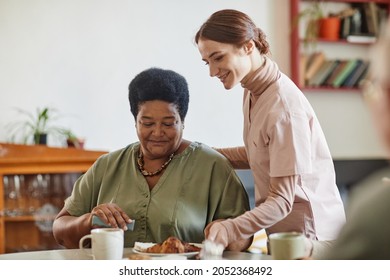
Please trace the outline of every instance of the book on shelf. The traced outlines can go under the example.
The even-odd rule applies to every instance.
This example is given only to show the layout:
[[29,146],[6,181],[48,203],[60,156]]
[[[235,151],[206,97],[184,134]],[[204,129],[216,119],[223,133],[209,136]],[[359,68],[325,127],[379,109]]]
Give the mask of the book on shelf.
[[333,83],[336,78],[338,75],[342,70],[346,64],[347,62],[347,60],[340,60],[337,64],[333,71],[321,85],[324,86],[333,86]]
[[334,65],[334,60],[328,60],[324,62],[321,67],[316,73],[313,77],[313,78],[308,81],[308,86],[314,87],[318,87],[322,84],[321,83],[331,70],[333,63]]
[[377,39],[377,37],[371,34],[366,34],[362,33],[360,34],[351,34],[346,37],[346,39],[348,42],[355,43],[375,43]]
[[316,72],[320,69],[322,65],[325,61],[325,54],[322,52],[316,52],[311,55],[310,61],[306,69],[305,74],[305,84],[307,84],[309,80],[313,78]]
[[334,59],[336,60],[332,60],[332,63],[330,68],[326,74],[319,83],[318,87],[319,86],[323,86],[327,85],[325,83],[334,72],[336,68],[337,68],[340,63],[340,60],[338,59]]
[[364,79],[367,72],[369,66],[369,62],[367,61],[363,61],[356,69],[348,80],[344,84],[345,87],[358,87],[361,80]]
[[299,71],[299,80],[298,82],[300,87],[303,87],[305,84],[305,76],[306,68],[308,64],[308,55],[304,53],[302,53],[300,54]]
[[354,87],[358,87],[358,88],[362,86],[362,83],[366,78],[368,74],[368,67],[367,67],[362,74],[358,79],[356,82],[356,85],[355,83]]
[[350,82],[356,72],[361,66],[364,62],[362,59],[357,59],[357,63],[356,63],[354,68],[350,72],[344,80],[340,86],[345,87],[352,87],[352,85],[349,85]]
[[361,32],[361,14],[360,10],[352,7],[350,7],[338,13],[341,20],[340,25],[340,33],[339,35],[341,39],[346,39],[347,36],[352,33]]
[[373,2],[366,2],[368,3],[363,3],[365,17],[367,28],[368,33],[372,34],[375,36],[379,35],[378,34],[379,29],[378,10],[377,4]]
[[340,39],[344,39],[350,34],[351,24],[351,17],[353,16],[346,16],[341,18],[340,27],[340,31],[339,35]]
[[358,63],[358,59],[350,59],[352,60],[348,60],[344,67],[342,69],[334,80],[332,84],[333,87],[340,87],[344,81],[348,76],[354,69],[355,68],[357,63]]

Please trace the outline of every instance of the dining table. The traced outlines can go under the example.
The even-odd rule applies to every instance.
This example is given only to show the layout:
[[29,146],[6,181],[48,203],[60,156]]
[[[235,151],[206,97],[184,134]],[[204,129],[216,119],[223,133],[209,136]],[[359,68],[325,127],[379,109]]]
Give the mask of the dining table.
[[[30,251],[11,253],[0,254],[0,260],[92,260],[90,248],[85,248],[83,249],[60,249],[48,250]],[[264,254],[260,253],[240,252],[229,251],[225,251],[223,254],[222,259],[231,260],[270,260],[271,256]],[[124,248],[123,259],[136,259],[131,257],[136,257],[138,253],[133,250],[130,246],[129,248]],[[152,257],[155,259],[166,257],[166,255],[159,257]],[[184,257],[177,255],[178,259],[182,259]],[[197,259],[192,257],[188,257],[188,259]],[[174,259],[175,255],[169,256]]]

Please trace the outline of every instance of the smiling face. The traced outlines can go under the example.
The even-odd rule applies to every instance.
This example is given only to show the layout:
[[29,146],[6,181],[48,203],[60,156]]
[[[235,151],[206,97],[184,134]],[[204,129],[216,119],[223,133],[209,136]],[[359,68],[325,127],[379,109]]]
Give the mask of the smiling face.
[[198,49],[204,62],[209,66],[210,76],[219,78],[226,89],[231,89],[241,81],[251,70],[252,65],[251,58],[251,54],[253,50],[253,46],[244,46],[239,48],[232,44],[221,43],[216,41],[201,38],[198,42]]
[[158,100],[151,101],[147,101],[139,105],[139,111],[136,120],[136,128],[138,136],[144,156],[151,159],[156,159],[160,158],[164,159],[177,150],[182,141],[183,127],[183,123],[180,118],[178,110],[174,104]]

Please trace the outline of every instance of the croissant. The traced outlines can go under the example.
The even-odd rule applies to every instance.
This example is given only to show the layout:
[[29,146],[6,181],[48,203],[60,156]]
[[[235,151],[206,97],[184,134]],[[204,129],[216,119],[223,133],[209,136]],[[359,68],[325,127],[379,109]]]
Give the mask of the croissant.
[[171,237],[167,238],[164,242],[156,244],[148,248],[147,248],[145,252],[150,253],[182,253],[195,252],[199,252],[201,248],[198,247],[187,242],[182,241],[176,237]]

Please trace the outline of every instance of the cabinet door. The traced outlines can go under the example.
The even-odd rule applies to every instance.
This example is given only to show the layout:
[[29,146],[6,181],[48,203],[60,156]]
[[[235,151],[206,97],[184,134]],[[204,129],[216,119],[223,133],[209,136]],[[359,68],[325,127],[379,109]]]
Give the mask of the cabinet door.
[[71,193],[73,185],[81,173],[48,173],[44,174],[8,174],[3,176],[3,193],[2,197],[3,205],[3,221],[2,225],[4,234],[3,245],[5,252],[14,252],[38,250],[46,250],[60,248],[53,237],[52,230],[52,225],[55,217],[62,208],[65,200]]

